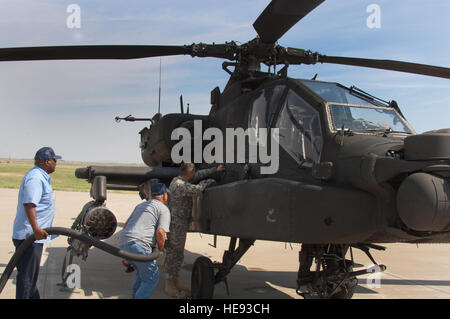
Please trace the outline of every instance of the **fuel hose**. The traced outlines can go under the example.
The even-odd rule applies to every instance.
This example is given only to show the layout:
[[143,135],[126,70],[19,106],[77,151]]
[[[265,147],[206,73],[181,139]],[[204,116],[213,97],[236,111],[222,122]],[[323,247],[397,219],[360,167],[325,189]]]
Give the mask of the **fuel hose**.
[[[160,255],[160,251],[156,246],[150,255],[132,253],[119,249],[119,248],[108,244],[86,234],[72,229],[61,227],[51,227],[43,229],[50,235],[61,235],[74,238],[91,245],[115,256],[130,260],[141,262],[146,262],[156,260]],[[30,235],[16,250],[6,267],[0,279],[0,293],[2,292],[11,274],[25,252],[35,240],[34,235]]]

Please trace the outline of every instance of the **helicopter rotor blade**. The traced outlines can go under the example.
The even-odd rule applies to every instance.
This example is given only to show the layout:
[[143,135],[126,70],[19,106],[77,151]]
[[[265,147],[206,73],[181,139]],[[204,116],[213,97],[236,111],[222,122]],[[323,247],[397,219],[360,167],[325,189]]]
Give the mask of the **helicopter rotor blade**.
[[300,20],[326,0],[272,0],[270,3],[260,15],[254,23],[253,26],[256,31],[263,42],[268,43],[274,43],[280,38],[293,26]]
[[0,49],[0,61],[19,61],[42,60],[59,60],[82,59],[128,59],[145,58],[149,57],[191,54],[191,50],[189,46],[173,46],[151,45],[88,45],[84,46],[57,46],[35,47],[5,48]]
[[32,47],[0,48],[0,61],[19,61],[42,60],[103,59],[133,59],[155,57],[160,56],[189,55],[199,57],[213,57],[234,60],[236,59],[237,45],[233,42],[229,42],[224,44],[206,44],[202,43],[180,46],[156,45],[95,45],[73,46],[56,46]]
[[450,68],[407,62],[392,60],[384,60],[360,58],[348,57],[327,56],[311,52],[313,51],[294,48],[287,48],[283,57],[289,64],[306,64],[327,63],[372,68],[416,74],[450,79]]
[[437,77],[450,79],[450,68],[441,67],[437,66],[413,63],[393,60],[385,60],[369,59],[346,57],[327,56],[323,55],[317,55],[317,62],[338,64],[372,68],[410,73]]

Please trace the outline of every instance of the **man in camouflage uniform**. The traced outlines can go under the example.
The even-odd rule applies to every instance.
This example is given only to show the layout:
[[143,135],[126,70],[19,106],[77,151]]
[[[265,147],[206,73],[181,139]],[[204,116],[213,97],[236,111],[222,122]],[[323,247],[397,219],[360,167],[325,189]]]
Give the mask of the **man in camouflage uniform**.
[[[215,179],[205,179],[217,173],[225,170],[225,166],[221,165],[208,169],[201,170],[196,173],[194,164],[190,163],[183,163],[180,168],[180,175],[174,178],[169,187],[170,192],[169,201],[169,207],[171,212],[170,237],[169,244],[166,250],[165,268],[166,274],[165,293],[172,297],[177,296],[181,291],[185,291],[188,295],[190,293],[189,289],[180,283],[178,277],[181,266],[184,259],[184,248],[186,239],[186,235],[192,218],[192,204],[193,206],[192,196],[201,193],[208,186],[215,183]],[[198,185],[193,184],[200,181]]]

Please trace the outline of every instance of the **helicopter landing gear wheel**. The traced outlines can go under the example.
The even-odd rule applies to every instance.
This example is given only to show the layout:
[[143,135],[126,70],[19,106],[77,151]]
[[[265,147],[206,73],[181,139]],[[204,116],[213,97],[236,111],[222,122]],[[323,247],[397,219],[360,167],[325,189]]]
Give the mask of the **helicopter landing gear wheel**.
[[[332,295],[330,294],[335,288],[332,283],[326,283],[326,286],[320,288],[316,286],[313,289],[312,286],[308,287],[309,292],[301,294],[304,299],[351,299],[354,293],[357,286],[357,279],[354,279],[349,282],[341,285]],[[315,291],[312,294],[311,291]]]
[[331,299],[350,299],[352,298],[358,283],[357,279],[353,278],[351,281],[341,286],[339,291],[334,294],[329,298]]
[[213,298],[214,288],[215,283],[214,274],[214,267],[212,262],[209,258],[203,257],[198,257],[194,263],[192,271],[191,282],[191,294],[193,299],[209,299]]
[[[358,284],[353,268],[353,257],[351,261],[344,258],[349,248],[347,245],[331,245],[303,245],[300,255],[300,261],[301,265],[299,272],[297,293],[306,299],[351,299]],[[315,271],[308,271],[314,258],[316,263]]]

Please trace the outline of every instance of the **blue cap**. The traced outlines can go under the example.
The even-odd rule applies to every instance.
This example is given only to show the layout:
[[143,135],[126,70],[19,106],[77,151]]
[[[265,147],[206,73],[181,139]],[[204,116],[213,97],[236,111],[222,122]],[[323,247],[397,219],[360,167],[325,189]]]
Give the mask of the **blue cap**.
[[151,187],[151,195],[154,196],[160,196],[166,193],[170,193],[170,192],[166,187],[164,183],[159,182],[154,184]]
[[43,147],[37,151],[35,156],[34,159],[37,160],[46,160],[57,159],[61,159],[62,157],[55,154],[54,150],[50,147]]

